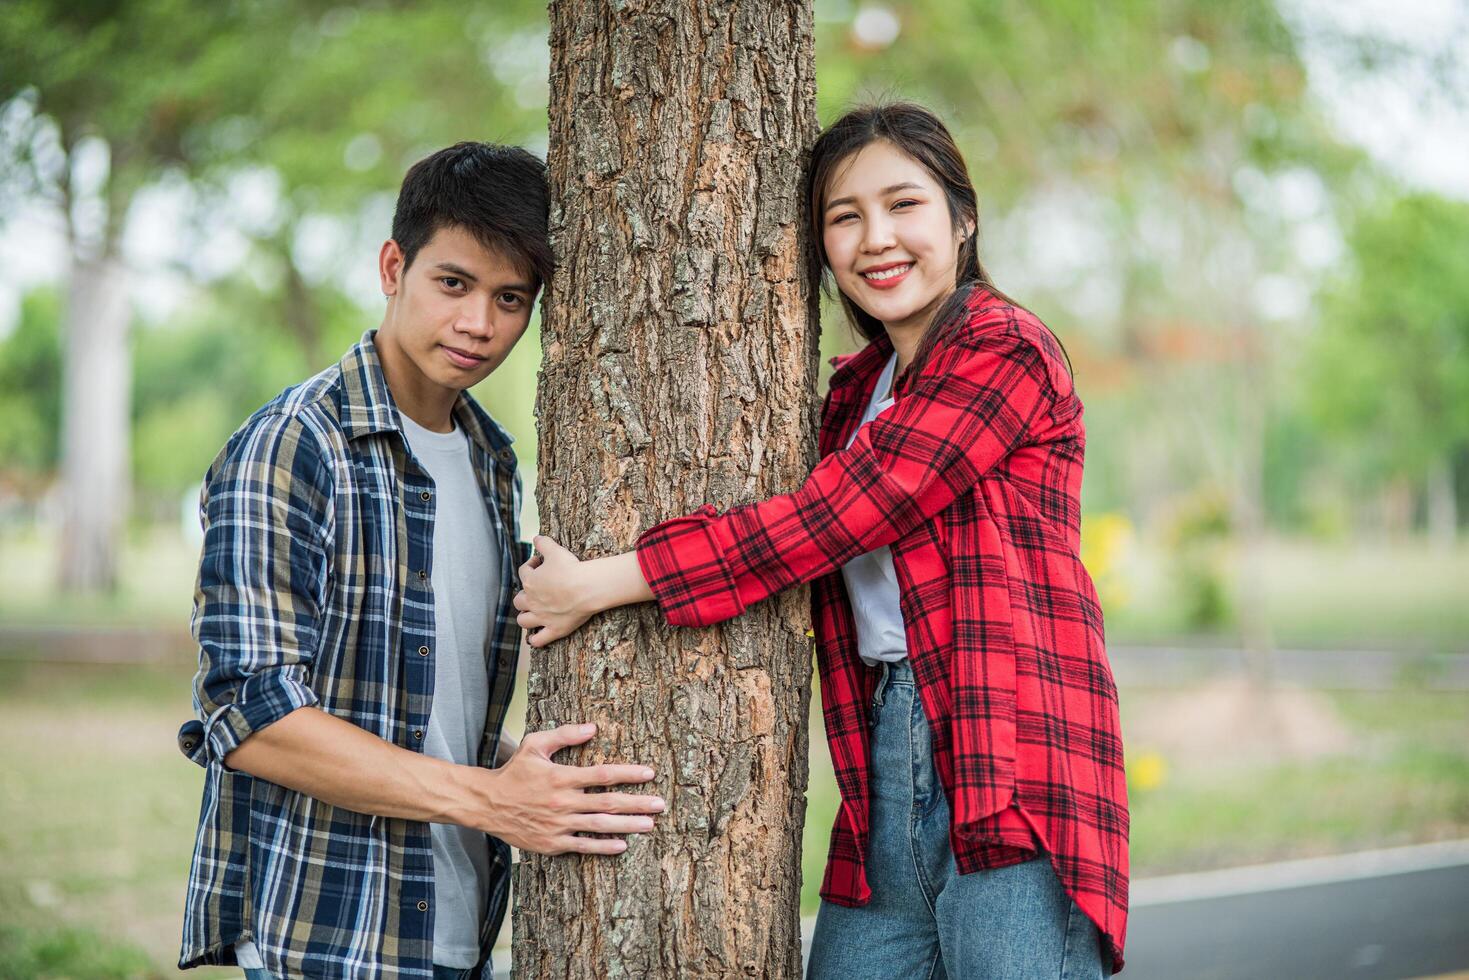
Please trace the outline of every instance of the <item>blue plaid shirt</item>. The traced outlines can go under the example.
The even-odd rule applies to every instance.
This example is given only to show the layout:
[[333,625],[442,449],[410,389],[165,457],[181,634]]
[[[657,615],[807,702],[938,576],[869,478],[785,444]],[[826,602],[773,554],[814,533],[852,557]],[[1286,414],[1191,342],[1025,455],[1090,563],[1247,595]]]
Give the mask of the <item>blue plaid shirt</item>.
[[[432,706],[434,629],[433,580],[434,485],[406,446],[370,332],[333,367],[284,392],[253,415],[231,438],[208,470],[200,503],[205,532],[192,624],[201,654],[194,687],[197,716],[178,735],[180,750],[207,771],[188,887],[180,967],[234,963],[234,943],[252,939],[272,976],[383,978],[432,977],[433,865],[429,824],[356,813],[224,767],[221,760],[251,734],[302,706],[313,705],[403,748],[421,752]],[[465,393],[453,412],[469,439],[471,456],[497,533],[502,588],[485,651],[491,693],[479,764],[493,766],[521,639],[510,600],[527,547],[519,543],[520,485],[509,436]],[[509,886],[509,847],[491,837],[491,880],[481,944],[484,965],[503,917]]]

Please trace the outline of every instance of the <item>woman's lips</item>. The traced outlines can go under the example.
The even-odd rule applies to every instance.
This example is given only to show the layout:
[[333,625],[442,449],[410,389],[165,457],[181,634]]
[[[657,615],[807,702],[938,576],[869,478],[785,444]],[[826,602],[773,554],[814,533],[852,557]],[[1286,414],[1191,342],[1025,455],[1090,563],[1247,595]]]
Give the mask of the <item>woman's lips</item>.
[[[885,278],[873,278],[868,274],[861,274],[862,280],[869,286],[876,289],[892,289],[902,282],[913,268],[912,263],[904,263],[876,270],[887,274]],[[902,269],[895,274],[891,274],[892,269]]]
[[464,369],[472,369],[478,367],[486,360],[482,357],[478,357],[448,346],[440,345],[453,364]]

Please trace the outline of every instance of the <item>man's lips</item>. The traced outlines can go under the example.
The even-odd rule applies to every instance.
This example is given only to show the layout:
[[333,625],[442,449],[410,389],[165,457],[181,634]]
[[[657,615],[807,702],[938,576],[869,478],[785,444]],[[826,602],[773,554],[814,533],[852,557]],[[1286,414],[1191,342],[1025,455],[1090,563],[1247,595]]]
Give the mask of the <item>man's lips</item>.
[[452,362],[462,368],[474,368],[482,364],[487,358],[483,356],[478,356],[462,350],[444,345],[440,345]]
[[911,270],[913,263],[909,262],[894,262],[864,270],[860,274],[864,282],[871,287],[879,289],[891,289],[903,281]]

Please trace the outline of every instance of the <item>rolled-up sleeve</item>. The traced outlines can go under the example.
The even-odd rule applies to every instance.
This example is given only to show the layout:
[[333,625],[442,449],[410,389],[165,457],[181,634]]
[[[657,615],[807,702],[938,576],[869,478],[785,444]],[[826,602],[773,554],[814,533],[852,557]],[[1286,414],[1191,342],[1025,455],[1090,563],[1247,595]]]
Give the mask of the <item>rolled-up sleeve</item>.
[[318,441],[297,417],[268,413],[254,419],[234,435],[210,469],[200,501],[205,531],[191,627],[199,648],[199,668],[193,685],[197,717],[182,726],[178,738],[180,750],[200,766],[222,761],[249,736],[295,710],[319,702],[309,680],[320,642],[320,626],[330,574],[330,541],[333,537],[333,477]]

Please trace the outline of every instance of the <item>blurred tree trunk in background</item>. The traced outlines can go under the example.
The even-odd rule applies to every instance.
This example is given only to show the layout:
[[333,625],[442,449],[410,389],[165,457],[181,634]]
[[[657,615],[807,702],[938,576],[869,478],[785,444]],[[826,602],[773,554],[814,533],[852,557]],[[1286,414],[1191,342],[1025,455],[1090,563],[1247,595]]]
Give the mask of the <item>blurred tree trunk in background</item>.
[[125,271],[109,234],[101,256],[89,257],[73,236],[73,257],[65,310],[62,463],[62,528],[60,585],[69,592],[111,592],[116,584],[118,549],[129,506],[130,416],[132,375],[128,334],[130,311]]
[[[550,164],[553,184],[552,233],[559,264],[544,308],[538,500],[544,531],[589,558],[629,549],[641,529],[707,503],[724,508],[796,487],[814,460],[814,392],[818,325],[803,218],[801,167],[815,132],[812,14],[806,0],[746,0],[718,5],[672,0],[622,7],[559,1],[551,4]],[[529,978],[800,977],[799,908],[811,651],[806,590],[798,588],[759,605],[731,624],[708,630],[670,630],[652,605],[600,617],[575,636],[534,657],[529,682],[528,732],[571,721],[596,721],[599,736],[573,760],[650,763],[670,809],[618,859],[525,855],[516,880],[515,973]]]

